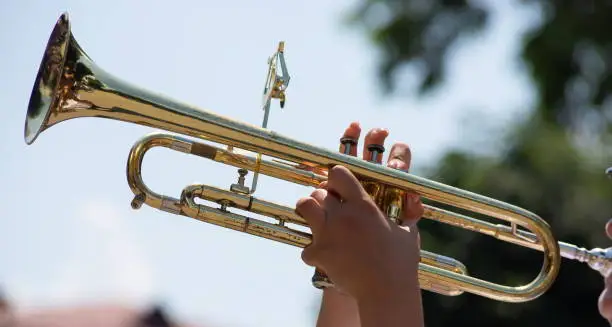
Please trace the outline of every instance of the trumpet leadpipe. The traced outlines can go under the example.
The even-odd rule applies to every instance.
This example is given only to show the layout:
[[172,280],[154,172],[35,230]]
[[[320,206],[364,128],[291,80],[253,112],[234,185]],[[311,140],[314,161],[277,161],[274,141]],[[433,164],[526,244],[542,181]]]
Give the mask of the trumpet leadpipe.
[[[536,234],[521,229],[515,224],[508,225],[496,224],[446,210],[429,205],[424,205],[425,208],[423,218],[432,220],[474,232],[490,236],[505,242],[543,252],[545,251],[545,246]],[[606,277],[612,271],[612,248],[598,248],[588,249],[566,242],[559,241],[558,244],[561,257],[566,259],[585,263],[592,269]]]

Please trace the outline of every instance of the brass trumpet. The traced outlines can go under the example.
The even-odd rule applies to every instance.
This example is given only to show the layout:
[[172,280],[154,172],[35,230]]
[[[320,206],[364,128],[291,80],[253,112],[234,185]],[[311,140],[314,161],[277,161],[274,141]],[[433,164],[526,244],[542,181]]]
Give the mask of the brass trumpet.
[[[611,268],[610,252],[600,249],[588,250],[557,241],[545,221],[533,213],[506,203],[333,151],[319,148],[280,135],[266,128],[270,100],[279,98],[284,105],[288,77],[283,58],[284,46],[282,42],[271,61],[264,96],[265,119],[261,127],[235,121],[139,88],[118,79],[97,66],[77,43],[71,31],[68,15],[64,13],[58,19],[48,41],[31,94],[25,123],[24,136],[26,144],[32,144],[41,132],[58,123],[75,118],[92,117],[112,119],[147,126],[190,137],[227,145],[223,148],[194,141],[183,136],[155,133],[138,140],[131,149],[127,162],[127,181],[135,196],[130,204],[136,209],[145,204],[160,210],[299,247],[307,246],[312,239],[309,233],[291,228],[290,223],[307,227],[305,221],[294,213],[293,208],[255,198],[256,178],[260,173],[300,185],[315,186],[326,180],[326,170],[333,165],[344,165],[356,175],[382,210],[391,218],[397,217],[403,206],[402,194],[407,191],[415,192],[430,200],[505,221],[508,225],[494,224],[427,205],[423,217],[494,237],[500,240],[543,252],[543,259],[540,273],[527,285],[509,286],[493,283],[470,276],[462,263],[454,259],[422,250],[419,271],[421,288],[446,295],[454,296],[467,292],[500,301],[523,302],[537,298],[551,287],[558,273],[562,257],[587,263],[596,270],[606,274]],[[164,147],[239,168],[239,179],[227,190],[205,185],[190,185],[185,187],[178,198],[155,193],[146,186],[141,177],[141,166],[145,153],[153,147]],[[230,212],[229,207],[273,218],[277,223],[271,223]],[[250,188],[243,183],[248,170],[255,174]],[[217,203],[218,207],[196,204],[197,198]],[[241,153],[237,149],[256,153],[252,157]],[[263,154],[276,160],[262,160]],[[278,64],[284,76],[278,75]]]

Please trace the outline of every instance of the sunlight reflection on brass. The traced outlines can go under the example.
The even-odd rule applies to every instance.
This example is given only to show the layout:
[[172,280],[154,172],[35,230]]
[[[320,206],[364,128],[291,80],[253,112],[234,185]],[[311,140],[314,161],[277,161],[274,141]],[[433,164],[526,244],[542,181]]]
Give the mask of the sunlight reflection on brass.
[[[427,205],[423,218],[491,236],[500,240],[542,252],[543,258],[539,274],[528,284],[516,286],[500,285],[470,276],[462,263],[454,259],[422,250],[419,268],[419,280],[423,289],[451,296],[466,292],[505,302],[522,302],[535,299],[551,287],[559,271],[562,257],[587,263],[593,269],[606,273],[611,267],[609,254],[601,249],[588,250],[556,240],[548,224],[535,214],[512,205],[337,152],[320,148],[285,137],[265,128],[270,101],[277,98],[284,106],[289,78],[285,73],[283,57],[279,61],[271,60],[264,98],[265,118],[262,127],[248,124],[188,105],[126,83],[109,74],[96,65],[79,46],[71,33],[68,17],[65,13],[59,19],[50,37],[32,90],[24,131],[25,143],[32,144],[41,132],[58,123],[75,118],[96,117],[128,122],[183,135],[153,133],[146,136],[136,142],[130,151],[127,163],[127,181],[134,195],[131,205],[135,210],[144,204],[164,211],[303,248],[310,243],[311,234],[289,226],[295,225],[307,228],[305,222],[291,208],[253,197],[256,181],[249,187],[243,184],[244,170],[229,190],[203,185],[187,185],[177,197],[159,194],[148,188],[142,180],[141,167],[145,152],[154,147],[164,147],[248,171],[273,177],[304,186],[316,186],[326,179],[327,169],[334,165],[343,165],[352,171],[370,191],[378,205],[389,215],[397,217],[403,206],[402,193],[412,191],[429,200],[505,221],[507,225],[494,224]],[[272,218],[276,222],[268,222],[229,212],[232,208]],[[197,142],[186,137],[224,144],[227,149]],[[213,206],[198,204],[195,200],[205,200],[217,205]],[[285,44],[281,42],[275,55],[282,55]],[[277,64],[281,65],[282,76],[277,74]],[[262,160],[263,155],[273,157],[272,161]],[[255,156],[248,156],[244,151],[251,151]]]

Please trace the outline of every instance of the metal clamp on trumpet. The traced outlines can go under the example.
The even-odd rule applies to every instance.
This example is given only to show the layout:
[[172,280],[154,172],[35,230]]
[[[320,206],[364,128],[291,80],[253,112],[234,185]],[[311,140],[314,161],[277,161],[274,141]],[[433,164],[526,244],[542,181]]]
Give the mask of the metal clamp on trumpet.
[[[557,241],[545,220],[530,212],[509,204],[337,152],[320,148],[288,138],[266,129],[271,99],[277,98],[284,106],[289,78],[285,67],[283,42],[269,62],[269,71],[264,94],[264,119],[261,127],[231,120],[209,111],[202,110],[126,83],[98,67],[81,48],[71,33],[68,15],[63,13],[57,22],[49,38],[32,91],[26,117],[24,135],[26,144],[32,144],[43,131],[61,122],[75,118],[93,117],[117,120],[151,127],[182,135],[152,133],[137,141],[130,152],[127,162],[127,181],[134,194],[132,208],[139,208],[144,204],[157,209],[302,248],[311,242],[311,234],[288,227],[288,223],[309,227],[291,208],[253,197],[256,186],[255,177],[251,187],[245,186],[245,177],[250,170],[255,176],[262,174],[304,186],[316,186],[326,179],[326,169],[332,165],[343,165],[358,177],[384,212],[393,218],[402,207],[399,194],[411,190],[432,201],[504,221],[507,224],[494,224],[429,205],[425,207],[424,218],[491,236],[500,240],[543,252],[541,271],[526,285],[511,286],[496,284],[468,275],[464,265],[454,259],[422,250],[418,276],[422,288],[447,295],[457,295],[466,292],[505,302],[523,302],[537,298],[551,287],[558,273],[562,257],[587,263],[592,268],[605,274],[612,268],[609,252],[599,249],[588,250]],[[158,194],[147,187],[141,177],[141,167],[145,152],[154,147],[165,147],[238,168],[238,179],[228,190],[206,185],[188,185],[175,197]],[[273,218],[277,223],[271,223],[230,212],[229,207]],[[195,203],[197,199],[206,199],[219,205],[215,207]],[[225,148],[198,142],[186,137],[224,144]],[[233,148],[254,152],[254,157],[235,152]],[[277,159],[272,161],[262,160],[263,154]],[[277,74],[279,62],[282,75]]]

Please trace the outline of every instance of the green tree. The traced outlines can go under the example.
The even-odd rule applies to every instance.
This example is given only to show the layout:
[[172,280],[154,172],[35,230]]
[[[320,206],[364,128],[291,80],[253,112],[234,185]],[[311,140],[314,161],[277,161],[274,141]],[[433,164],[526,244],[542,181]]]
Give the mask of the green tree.
[[[549,222],[556,236],[561,240],[589,247],[610,245],[603,232],[604,223],[612,216],[612,182],[602,174],[612,161],[604,145],[611,135],[609,126],[610,94],[612,87],[612,34],[608,33],[612,20],[612,2],[600,0],[518,0],[514,5],[531,5],[541,12],[541,23],[523,35],[521,58],[528,68],[533,87],[537,90],[537,100],[530,114],[498,137],[503,140],[505,147],[490,156],[479,155],[466,150],[453,150],[444,155],[438,164],[427,171],[428,178],[514,204],[534,212]],[[381,50],[379,77],[384,91],[392,93],[399,89],[395,76],[404,65],[419,65],[421,69],[419,90],[422,95],[441,85],[445,76],[449,48],[461,39],[484,30],[491,18],[489,8],[476,2],[460,0],[360,0],[350,20],[364,29],[374,45]],[[498,302],[467,294],[451,298],[424,292],[424,300],[427,326],[433,326],[607,326],[597,312],[597,297],[603,286],[602,278],[583,264],[564,260],[559,277],[550,291],[540,298],[527,303],[514,304]],[[514,285],[530,281],[539,271],[543,259],[540,253],[498,241],[491,238],[423,220],[423,248],[455,257],[466,263],[472,275],[495,282]]]

